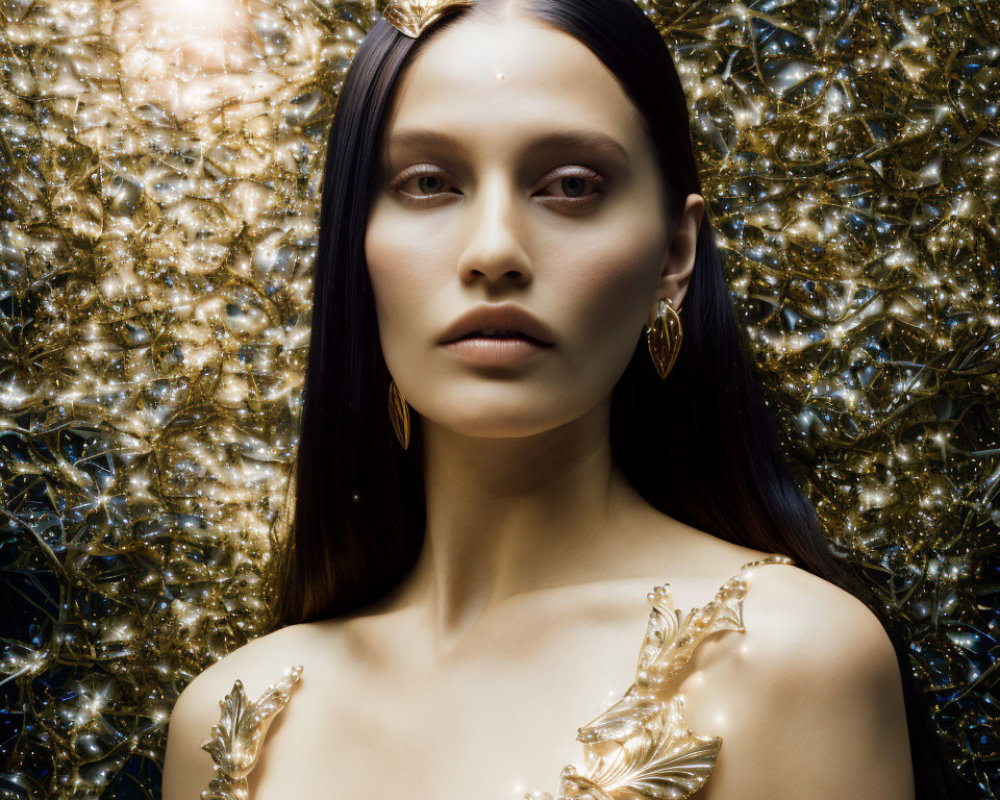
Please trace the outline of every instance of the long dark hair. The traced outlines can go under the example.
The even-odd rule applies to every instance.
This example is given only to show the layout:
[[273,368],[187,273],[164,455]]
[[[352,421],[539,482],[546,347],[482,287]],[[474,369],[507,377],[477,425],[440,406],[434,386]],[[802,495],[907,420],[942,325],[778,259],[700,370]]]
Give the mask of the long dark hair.
[[[406,452],[396,443],[387,411],[389,376],[380,348],[374,302],[363,246],[382,132],[394,90],[407,64],[433,34],[466,14],[490,10],[496,0],[480,0],[473,7],[457,9],[413,40],[380,19],[359,47],[345,81],[329,138],[322,195],[310,347],[296,467],[294,516],[278,579],[278,620],[285,625],[350,613],[385,597],[410,572],[423,543],[425,515],[419,424]],[[799,566],[857,595],[879,618],[892,639],[902,675],[918,800],[961,797],[967,794],[937,743],[927,704],[912,675],[903,631],[888,617],[872,591],[830,551],[814,510],[795,484],[781,458],[775,427],[750,365],[746,335],[737,327],[707,207],[698,234],[694,272],[680,313],[686,336],[673,371],[661,382],[641,342],[612,394],[611,448],[618,465],[649,504],[678,520],[736,544],[791,556]],[[656,27],[632,0],[527,0],[522,11],[579,39],[609,68],[644,117],[662,168],[670,218],[676,219],[688,193],[703,194],[688,124],[688,107],[673,60]]]

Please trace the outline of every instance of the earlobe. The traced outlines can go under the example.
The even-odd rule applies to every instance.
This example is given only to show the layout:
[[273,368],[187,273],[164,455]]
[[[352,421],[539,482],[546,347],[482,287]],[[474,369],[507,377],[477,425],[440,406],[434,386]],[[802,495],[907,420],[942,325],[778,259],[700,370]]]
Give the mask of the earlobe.
[[696,194],[689,194],[674,231],[664,265],[658,289],[658,297],[670,296],[675,308],[680,308],[684,298],[694,269],[698,237],[705,208],[703,196]]

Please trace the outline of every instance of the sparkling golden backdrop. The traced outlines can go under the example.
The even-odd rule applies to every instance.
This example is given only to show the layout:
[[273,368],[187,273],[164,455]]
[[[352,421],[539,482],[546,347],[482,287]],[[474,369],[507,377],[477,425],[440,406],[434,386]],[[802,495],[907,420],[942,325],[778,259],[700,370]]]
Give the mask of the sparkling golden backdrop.
[[[4,650],[0,662],[0,797],[156,797],[168,713],[179,691],[205,665],[273,625],[263,583],[273,542],[281,538],[308,342],[312,262],[326,137],[342,81],[358,43],[380,15],[382,1],[285,0],[0,0],[0,615]],[[992,798],[1000,792],[997,693],[1000,490],[1000,327],[998,214],[1000,183],[1000,7],[999,3],[737,2],[639,2],[670,45],[685,84],[708,198],[740,319],[746,326],[795,474],[818,508],[834,548],[871,578],[890,609],[908,624],[913,669],[934,703],[936,722],[955,763]]]

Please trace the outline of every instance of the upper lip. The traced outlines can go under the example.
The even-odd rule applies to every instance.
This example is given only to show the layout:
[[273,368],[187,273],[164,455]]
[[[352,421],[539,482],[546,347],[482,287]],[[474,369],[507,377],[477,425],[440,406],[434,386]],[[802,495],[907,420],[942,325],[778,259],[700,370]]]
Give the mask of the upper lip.
[[552,344],[552,336],[542,323],[523,309],[515,305],[481,305],[473,308],[459,317],[444,331],[439,340],[440,345],[451,342],[470,334],[493,328],[502,333],[510,333],[516,335],[522,335],[539,343],[548,345]]

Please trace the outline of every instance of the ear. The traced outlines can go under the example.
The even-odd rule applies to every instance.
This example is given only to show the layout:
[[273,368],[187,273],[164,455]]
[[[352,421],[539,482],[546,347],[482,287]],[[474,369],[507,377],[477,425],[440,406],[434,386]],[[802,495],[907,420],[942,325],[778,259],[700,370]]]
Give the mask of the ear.
[[697,240],[705,206],[702,195],[692,193],[687,196],[681,215],[676,224],[657,287],[657,296],[653,299],[652,306],[654,309],[659,297],[670,297],[676,310],[680,308],[686,293],[694,268]]

